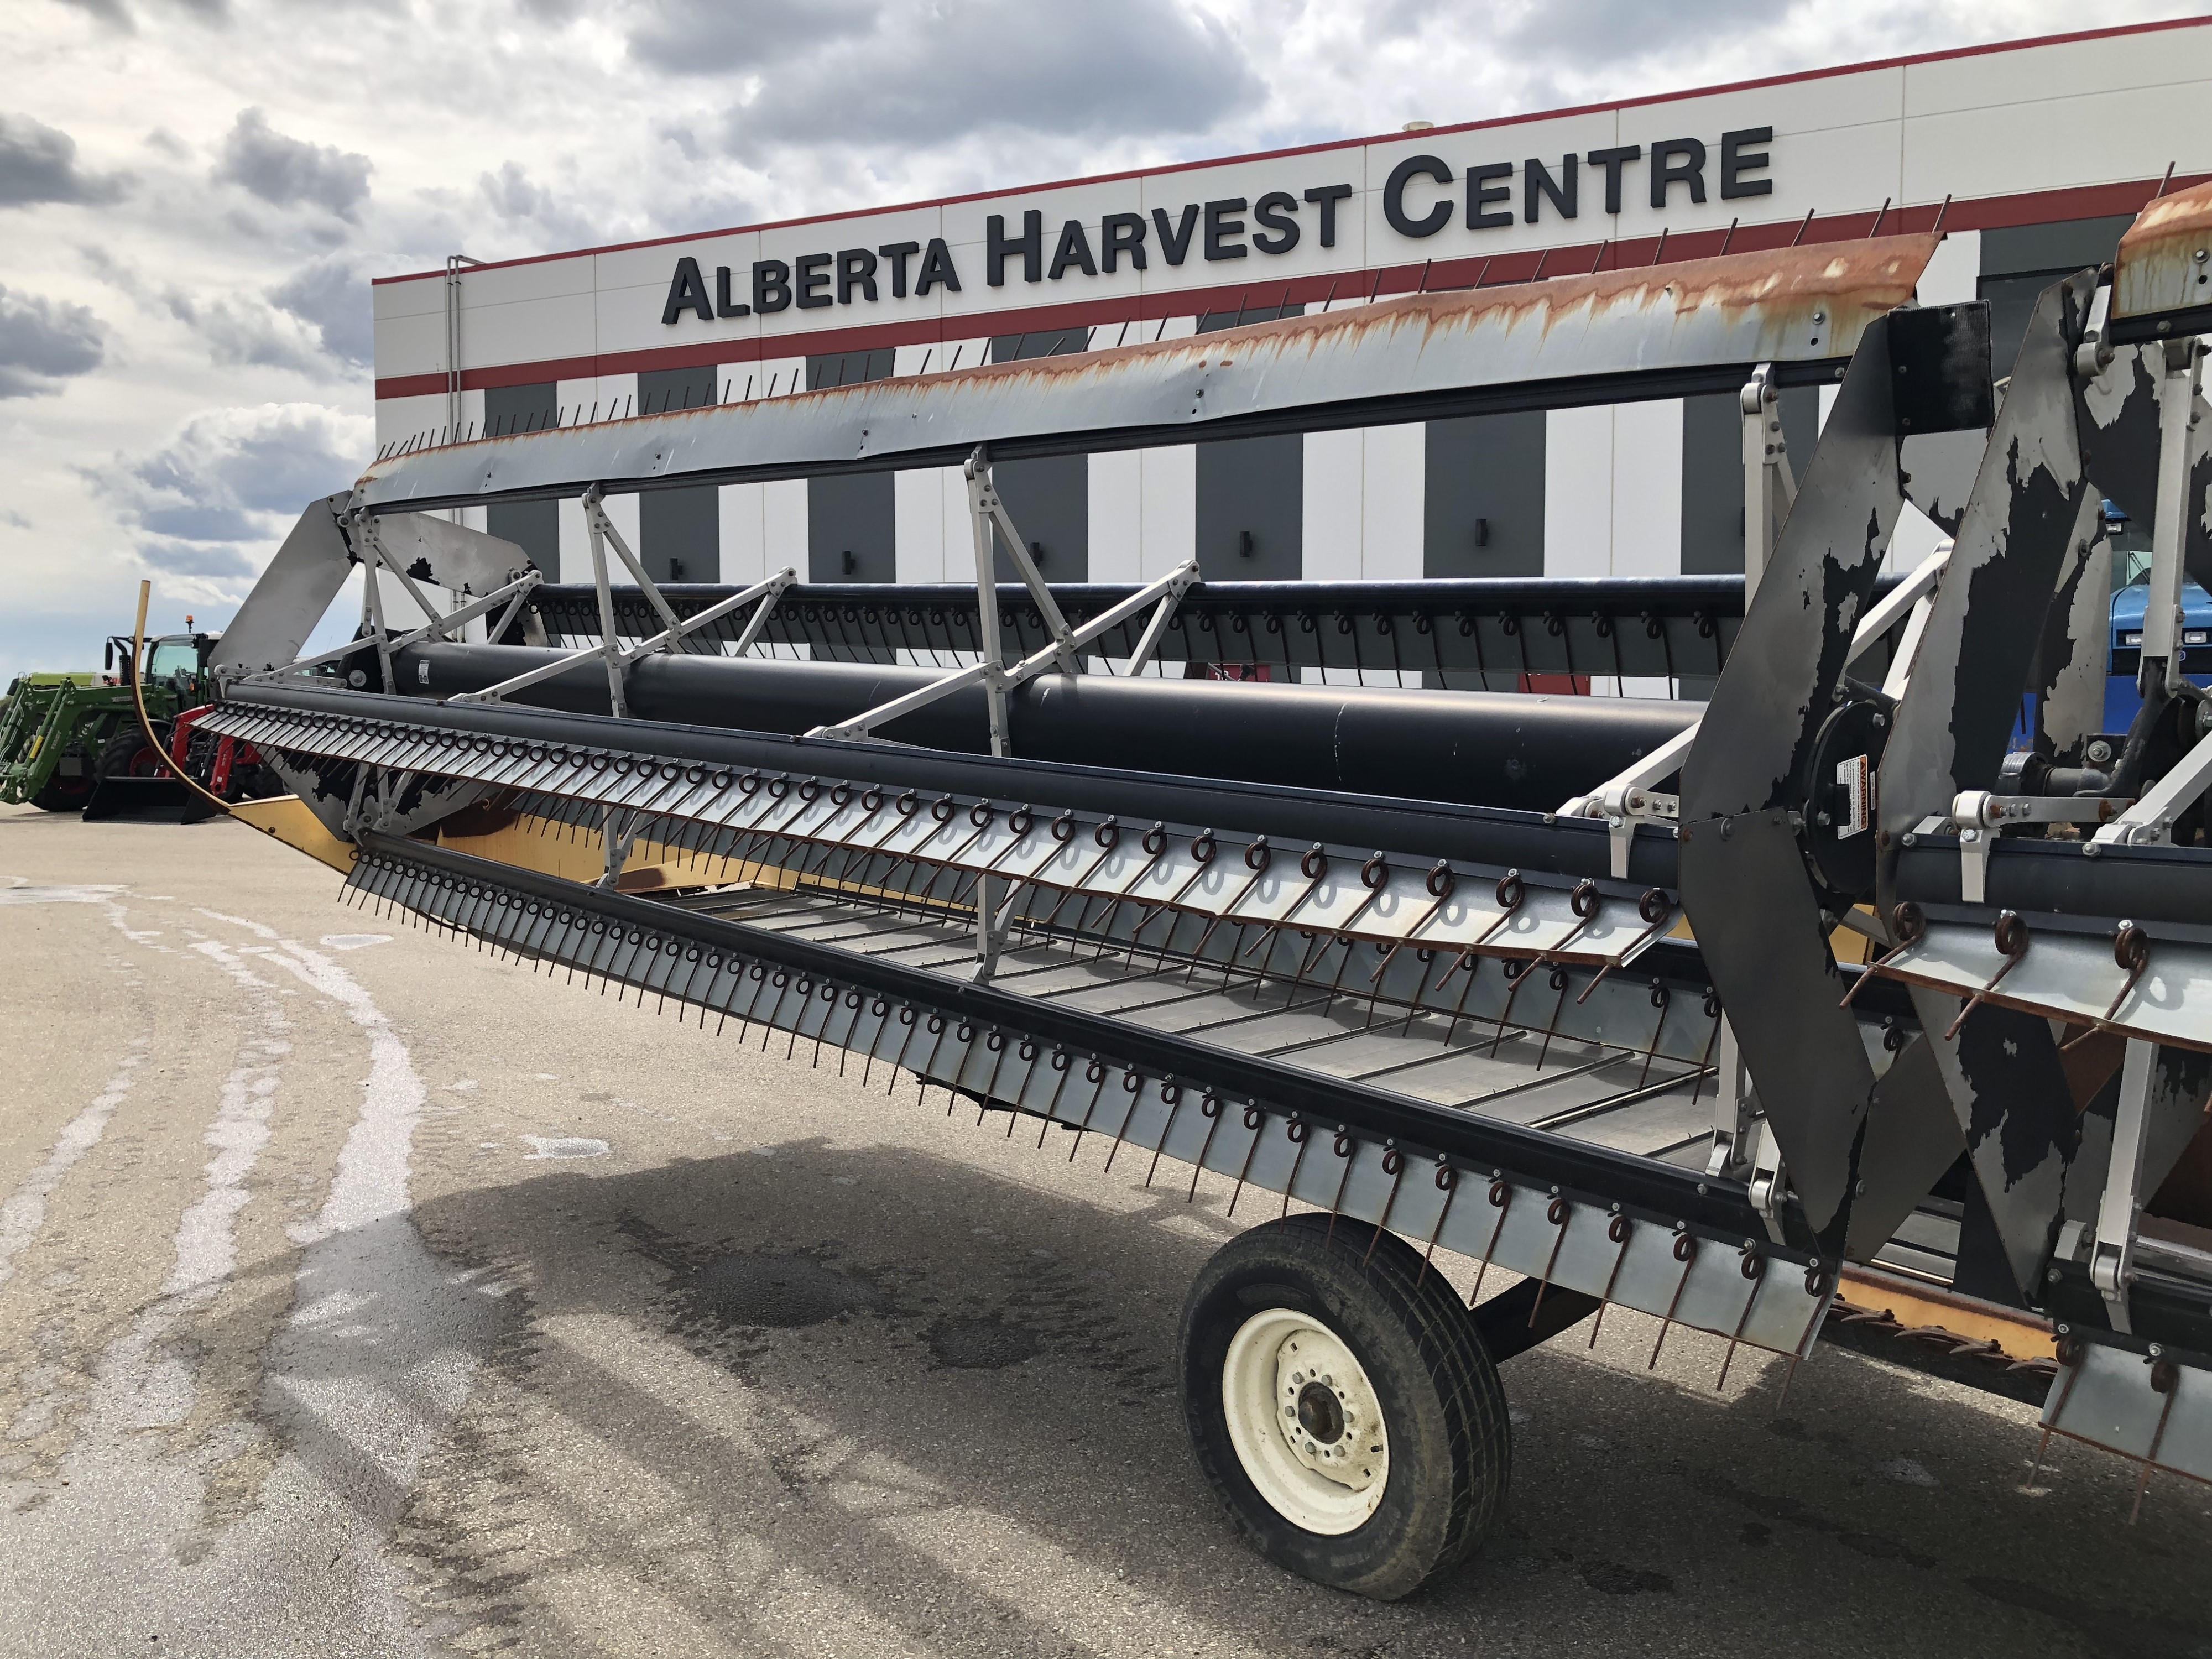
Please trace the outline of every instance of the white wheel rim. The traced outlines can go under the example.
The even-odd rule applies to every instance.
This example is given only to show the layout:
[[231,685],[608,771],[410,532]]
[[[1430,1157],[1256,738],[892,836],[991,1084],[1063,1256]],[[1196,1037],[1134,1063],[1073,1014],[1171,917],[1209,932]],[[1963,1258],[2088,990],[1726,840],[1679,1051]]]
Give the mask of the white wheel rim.
[[1234,1333],[1224,1359],[1222,1389],[1228,1432],[1242,1468],[1263,1499],[1285,1519],[1306,1530],[1326,1535],[1346,1534],[1365,1522],[1379,1505],[1387,1487],[1389,1454],[1387,1426],[1366,1371],[1341,1338],[1309,1315],[1279,1307],[1254,1314]]

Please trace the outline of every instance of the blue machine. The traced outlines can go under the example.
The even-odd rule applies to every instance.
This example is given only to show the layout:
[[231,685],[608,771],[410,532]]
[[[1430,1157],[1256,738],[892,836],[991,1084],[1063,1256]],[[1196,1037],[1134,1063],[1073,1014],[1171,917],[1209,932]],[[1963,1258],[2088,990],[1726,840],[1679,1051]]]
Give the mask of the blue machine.
[[[2111,649],[2103,728],[2106,733],[2125,733],[2141,706],[2136,684],[2148,586],[2139,582],[2115,592],[2111,609]],[[2185,582],[2182,595],[2184,616],[2184,672],[2194,684],[2212,686],[2212,595],[2193,582]]]

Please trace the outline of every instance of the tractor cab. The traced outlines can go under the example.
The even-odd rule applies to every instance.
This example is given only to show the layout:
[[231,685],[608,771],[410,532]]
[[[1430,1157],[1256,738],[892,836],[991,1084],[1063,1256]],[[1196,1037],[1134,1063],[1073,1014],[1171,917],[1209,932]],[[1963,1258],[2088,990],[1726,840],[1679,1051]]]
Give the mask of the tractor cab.
[[[206,702],[205,670],[221,635],[203,631],[158,636],[147,641],[144,672],[147,689],[166,690],[175,696],[180,708]],[[107,684],[130,685],[133,663],[132,636],[118,635],[109,637],[103,658]]]

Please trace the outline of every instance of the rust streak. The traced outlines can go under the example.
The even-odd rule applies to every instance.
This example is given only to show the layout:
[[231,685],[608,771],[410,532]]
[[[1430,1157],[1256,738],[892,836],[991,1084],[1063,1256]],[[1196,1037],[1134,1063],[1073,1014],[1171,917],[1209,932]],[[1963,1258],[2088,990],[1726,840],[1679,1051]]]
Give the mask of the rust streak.
[[2112,310],[2114,316],[2134,316],[2212,304],[2212,261],[2202,256],[2212,247],[2212,182],[2154,199],[2147,204],[2118,244]]
[[[919,393],[938,386],[1065,388],[1106,377],[1123,366],[1143,362],[1192,371],[1312,355],[1330,345],[1379,336],[1419,335],[1420,343],[1482,331],[1589,325],[1609,315],[1670,309],[1679,320],[1705,313],[1755,315],[1794,331],[1822,312],[1832,356],[1848,355],[1868,321],[1907,301],[1940,239],[1926,233],[1848,242],[1810,245],[1461,290],[1408,294],[1357,307],[1239,326],[1200,336],[897,378],[897,388]],[[643,429],[657,422],[680,442],[682,424],[770,402],[757,399],[592,423]],[[833,408],[836,400],[882,395],[880,380],[772,399],[777,406]],[[546,435],[527,433],[473,440],[473,445],[504,444]],[[2202,193],[2194,191],[2168,200],[2183,204]]]

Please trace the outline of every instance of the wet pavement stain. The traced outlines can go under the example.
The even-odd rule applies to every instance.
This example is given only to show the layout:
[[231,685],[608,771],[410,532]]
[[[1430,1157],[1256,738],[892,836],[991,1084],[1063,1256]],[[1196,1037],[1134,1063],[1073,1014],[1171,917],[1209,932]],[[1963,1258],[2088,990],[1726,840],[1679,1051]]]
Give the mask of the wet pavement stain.
[[1899,1561],[1925,1571],[1940,1565],[1938,1560],[1888,1536],[1850,1528],[1819,1513],[1794,1496],[1762,1494],[1737,1485],[1721,1474],[1708,1473],[1698,1483],[1710,1495],[1727,1498],[1765,1519],[1832,1537],[1844,1547],[1872,1559]]
[[1585,1586],[1608,1595],[1623,1595],[1644,1593],[1674,1593],[1674,1581],[1666,1575],[1601,1560],[1588,1560],[1579,1565],[1579,1576]]
[[1042,1351],[1042,1340],[1038,1332],[993,1316],[941,1319],[924,1334],[937,1364],[950,1369],[999,1370],[1021,1364]]
[[801,1328],[859,1314],[882,1314],[892,1310],[890,1292],[858,1273],[833,1265],[805,1251],[785,1254],[766,1252],[737,1253],[714,1257],[678,1275],[670,1289],[684,1307],[686,1327],[728,1329],[748,1328]]

